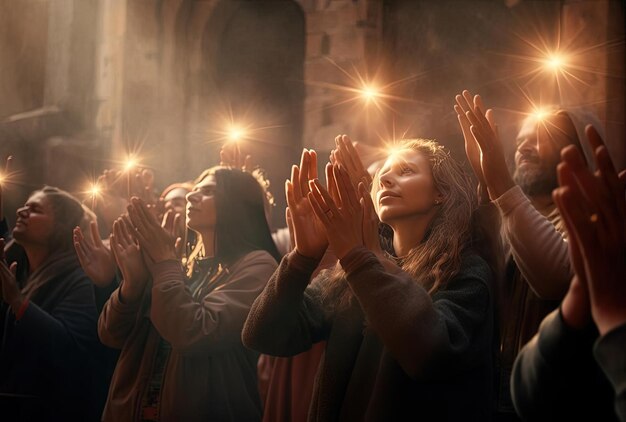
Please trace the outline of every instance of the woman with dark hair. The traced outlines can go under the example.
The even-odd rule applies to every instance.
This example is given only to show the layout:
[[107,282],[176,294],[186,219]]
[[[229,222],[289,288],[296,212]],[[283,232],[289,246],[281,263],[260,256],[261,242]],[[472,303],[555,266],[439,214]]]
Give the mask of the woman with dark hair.
[[[371,197],[362,182],[356,187],[342,165],[327,165],[328,190],[310,176],[310,169],[295,166],[286,187],[289,219],[294,234],[295,250],[285,257],[252,308],[243,331],[244,344],[263,353],[280,356],[291,356],[309,349],[317,342],[326,341],[325,353],[318,369],[308,420],[330,421],[335,420],[489,420],[491,411],[491,348],[493,325],[489,265],[472,250],[472,215],[476,205],[474,190],[460,166],[442,147],[431,141],[413,140],[404,142],[389,157],[374,180]],[[328,247],[339,257],[339,266],[333,270],[323,271],[311,281],[311,276]],[[377,215],[393,232],[392,244],[393,256],[383,253],[380,246]],[[302,163],[311,163],[304,156]]]
[[52,187],[45,187],[31,195],[23,207],[17,210],[17,218],[13,234],[16,245],[10,256],[23,256],[8,267],[4,261],[0,265],[0,277],[2,284],[2,301],[0,305],[0,413],[2,420],[47,420],[80,421],[89,420],[92,376],[89,360],[97,344],[96,330],[97,314],[92,285],[80,266],[73,246],[72,231],[83,219],[83,209],[79,201],[66,192]]
[[241,342],[241,330],[251,305],[273,272],[279,255],[272,241],[264,210],[264,190],[252,175],[236,169],[217,167],[204,172],[197,180],[194,189],[187,196],[187,226],[198,234],[198,242],[186,262],[186,274],[176,251],[176,241],[156,220],[141,200],[133,198],[129,210],[129,217],[115,221],[111,245],[123,277],[121,285],[106,304],[99,320],[99,336],[106,345],[122,349],[112,381],[103,417],[105,421],[179,420],[183,421],[230,420],[260,420],[262,412],[257,383],[257,353],[245,348]]

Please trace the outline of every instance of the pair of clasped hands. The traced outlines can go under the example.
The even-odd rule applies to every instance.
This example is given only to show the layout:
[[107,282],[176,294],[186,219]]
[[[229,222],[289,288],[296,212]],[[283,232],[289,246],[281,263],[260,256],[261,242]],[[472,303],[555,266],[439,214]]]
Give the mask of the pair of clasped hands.
[[330,162],[326,164],[325,170],[327,183],[324,187],[318,179],[317,168],[317,155],[315,151],[305,149],[302,154],[300,164],[292,167],[291,178],[285,183],[287,204],[286,218],[294,248],[300,255],[320,260],[329,247],[338,259],[345,257],[354,248],[364,246],[378,255],[382,254],[379,241],[378,227],[379,221],[369,191],[373,180],[364,167],[350,139],[345,134],[335,138],[336,148],[331,152]]

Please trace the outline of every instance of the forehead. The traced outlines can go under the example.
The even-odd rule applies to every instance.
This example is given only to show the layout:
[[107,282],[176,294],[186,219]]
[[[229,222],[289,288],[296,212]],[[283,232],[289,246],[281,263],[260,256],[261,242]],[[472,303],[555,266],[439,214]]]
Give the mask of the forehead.
[[203,180],[196,184],[195,188],[212,187],[216,186],[216,180],[214,175],[208,175],[208,176],[203,179]]
[[34,192],[28,199],[26,203],[27,204],[36,204],[40,205],[44,207],[47,207],[49,203],[48,199],[44,193],[42,192]]
[[518,139],[528,137],[536,134],[538,121],[536,117],[530,116],[524,120],[520,129],[517,136]]
[[381,169],[381,171],[389,168],[393,166],[404,165],[410,165],[415,166],[419,168],[430,167],[427,159],[419,152],[415,150],[411,149],[404,149],[390,155]]
[[538,132],[542,133],[547,132],[551,138],[557,138],[567,140],[563,138],[568,138],[570,143],[577,135],[574,126],[569,116],[562,113],[550,115],[543,119],[537,120],[533,115],[525,119],[519,132],[517,138],[520,139],[537,135],[538,129],[542,129]]
[[188,192],[187,189],[181,188],[175,188],[167,194],[164,198],[165,201],[178,199],[182,198],[183,200]]

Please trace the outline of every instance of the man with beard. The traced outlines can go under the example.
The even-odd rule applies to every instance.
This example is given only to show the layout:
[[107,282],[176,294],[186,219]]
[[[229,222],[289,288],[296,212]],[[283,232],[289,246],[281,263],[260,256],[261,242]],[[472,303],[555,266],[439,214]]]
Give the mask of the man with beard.
[[502,220],[502,234],[506,260],[501,282],[496,287],[499,336],[497,346],[496,412],[495,421],[518,420],[510,398],[510,376],[514,360],[521,348],[534,336],[543,318],[557,307],[567,291],[572,275],[563,223],[552,197],[552,192],[558,185],[556,167],[560,160],[560,151],[569,144],[581,146],[573,112],[557,109],[540,116],[530,116],[524,121],[516,139],[515,168],[513,176],[509,174],[492,111],[486,111],[479,96],[472,97],[467,90],[457,97],[455,107],[464,136],[468,158],[484,192],[482,196],[484,202],[492,201],[499,209]]

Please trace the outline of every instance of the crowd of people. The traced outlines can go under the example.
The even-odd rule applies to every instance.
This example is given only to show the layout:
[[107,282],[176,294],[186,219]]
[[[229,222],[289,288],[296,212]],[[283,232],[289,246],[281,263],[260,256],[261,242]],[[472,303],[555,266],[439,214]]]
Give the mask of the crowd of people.
[[223,145],[219,165],[206,170],[194,181],[174,182],[158,196],[151,171],[140,170],[129,185],[118,170],[106,170],[98,180],[107,198],[84,204],[67,192],[49,185],[33,192],[16,214],[15,227],[9,228],[0,203],[1,262],[0,267],[0,413],[6,421],[328,421],[387,420],[476,421],[557,420],[626,420],[626,173],[616,171],[594,116],[576,109],[555,108],[539,119],[533,115],[521,122],[511,175],[493,111],[487,110],[480,96],[462,91],[454,103],[472,175],[441,145],[429,139],[403,139],[377,160],[366,159],[362,147],[343,134],[337,137],[321,183],[316,152],[305,148],[285,185],[285,228],[273,231],[269,225],[272,199],[262,173],[234,142]]

